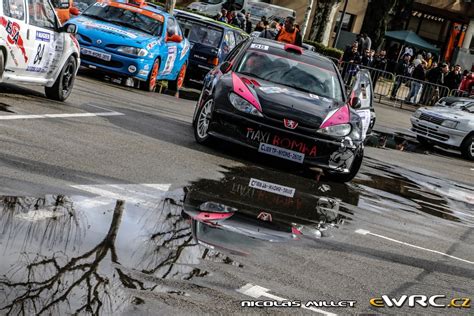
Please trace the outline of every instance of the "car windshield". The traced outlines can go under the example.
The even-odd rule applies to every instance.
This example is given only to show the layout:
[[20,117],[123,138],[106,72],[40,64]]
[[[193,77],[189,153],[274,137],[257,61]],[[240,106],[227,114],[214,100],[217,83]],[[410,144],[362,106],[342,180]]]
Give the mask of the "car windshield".
[[210,25],[188,20],[178,17],[178,20],[182,29],[183,29],[184,33],[190,42],[197,43],[212,47],[219,48],[223,33],[220,29],[210,27]]
[[341,101],[343,101],[343,93],[336,72],[328,69],[305,63],[296,60],[270,54],[249,50],[243,58],[236,72],[248,75],[278,84],[284,85],[304,92]]
[[75,0],[73,3],[74,7],[78,8],[81,12],[83,12],[90,6],[96,3],[96,0]]
[[470,113],[474,113],[474,103],[471,103],[462,107],[462,110]]
[[103,3],[96,3],[85,11],[83,15],[123,26],[156,36],[160,36],[162,32],[164,18],[161,15],[146,11],[141,9],[118,3],[111,3],[107,4]]

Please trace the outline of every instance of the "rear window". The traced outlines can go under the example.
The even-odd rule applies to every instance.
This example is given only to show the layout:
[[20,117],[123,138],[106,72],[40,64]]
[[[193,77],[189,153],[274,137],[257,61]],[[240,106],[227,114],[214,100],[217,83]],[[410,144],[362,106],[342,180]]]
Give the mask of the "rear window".
[[344,101],[342,88],[337,74],[333,68],[316,59],[303,56],[297,56],[303,60],[297,60],[293,54],[282,51],[282,54],[272,54],[262,51],[258,51],[250,49],[246,52],[239,65],[237,72],[255,77],[260,79],[290,87],[305,92],[316,95],[333,99],[339,101]]
[[215,48],[219,48],[223,33],[221,29],[217,28],[214,28],[209,25],[195,21],[185,19],[181,17],[177,17],[179,23],[185,35],[190,42],[197,43]]

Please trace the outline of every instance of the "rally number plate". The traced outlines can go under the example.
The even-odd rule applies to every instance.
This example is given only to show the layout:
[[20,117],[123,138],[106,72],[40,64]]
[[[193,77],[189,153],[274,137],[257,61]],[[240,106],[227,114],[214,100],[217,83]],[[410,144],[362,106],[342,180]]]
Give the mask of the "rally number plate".
[[302,164],[304,160],[305,156],[305,154],[290,150],[264,143],[260,143],[258,151],[262,153],[277,157],[295,162],[300,163]]
[[111,55],[93,50],[85,48],[82,48],[81,51],[82,54],[98,58],[106,61],[110,61],[111,59]]

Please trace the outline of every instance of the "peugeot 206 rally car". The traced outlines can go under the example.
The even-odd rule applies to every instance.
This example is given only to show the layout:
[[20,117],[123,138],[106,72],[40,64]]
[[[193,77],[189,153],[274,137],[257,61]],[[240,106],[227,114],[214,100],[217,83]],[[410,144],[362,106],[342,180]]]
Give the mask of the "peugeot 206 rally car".
[[184,39],[181,29],[174,17],[165,12],[158,6],[142,1],[131,2],[119,1],[100,1],[87,8],[78,18],[71,19],[68,23],[77,25],[78,31],[77,37],[81,46],[81,56],[84,66],[98,71],[123,77],[137,79],[140,83],[140,88],[147,91],[155,91],[157,80],[168,80],[170,89],[176,91],[182,86],[185,76],[190,47],[188,40]]
[[80,64],[79,53],[79,45],[74,36],[77,28],[73,25],[62,27],[49,0],[0,0],[0,82],[13,82],[35,84],[45,87],[46,96],[51,99],[62,101],[68,98],[72,90],[76,74]]
[[363,141],[370,124],[370,113],[372,93],[372,86],[369,74],[363,70],[358,73],[350,99],[346,97],[343,81],[336,67],[329,59],[296,46],[259,38],[252,38],[241,43],[227,56],[226,60],[207,75],[201,95],[196,107],[193,122],[195,138],[199,144],[207,143],[214,137],[242,145],[255,150],[265,155],[275,156],[292,162],[322,169],[328,177],[341,181],[350,181],[357,173],[361,165],[364,148]]

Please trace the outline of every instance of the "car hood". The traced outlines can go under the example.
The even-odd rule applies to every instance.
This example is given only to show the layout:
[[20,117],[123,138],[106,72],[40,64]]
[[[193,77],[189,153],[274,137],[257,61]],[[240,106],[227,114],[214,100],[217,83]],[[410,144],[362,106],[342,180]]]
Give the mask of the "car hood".
[[434,107],[434,108],[427,109],[429,108],[424,108],[422,109],[423,113],[448,119],[459,120],[464,120],[468,118],[472,120],[474,117],[474,115],[466,111],[461,110],[460,108],[452,107]]
[[262,108],[264,114],[271,118],[281,120],[286,119],[295,120],[301,125],[311,128],[319,128],[322,123],[329,113],[334,110],[344,106],[343,102],[305,92],[287,86],[276,84],[268,81],[237,74],[256,96]]
[[[77,24],[77,33],[81,36],[83,41],[90,42],[95,46],[103,46],[111,43],[121,45],[128,45],[132,44],[140,46],[146,45],[158,39],[157,38],[149,34],[134,29],[111,23],[90,18],[84,16],[80,16],[67,22]],[[97,43],[98,40],[102,43]]]

